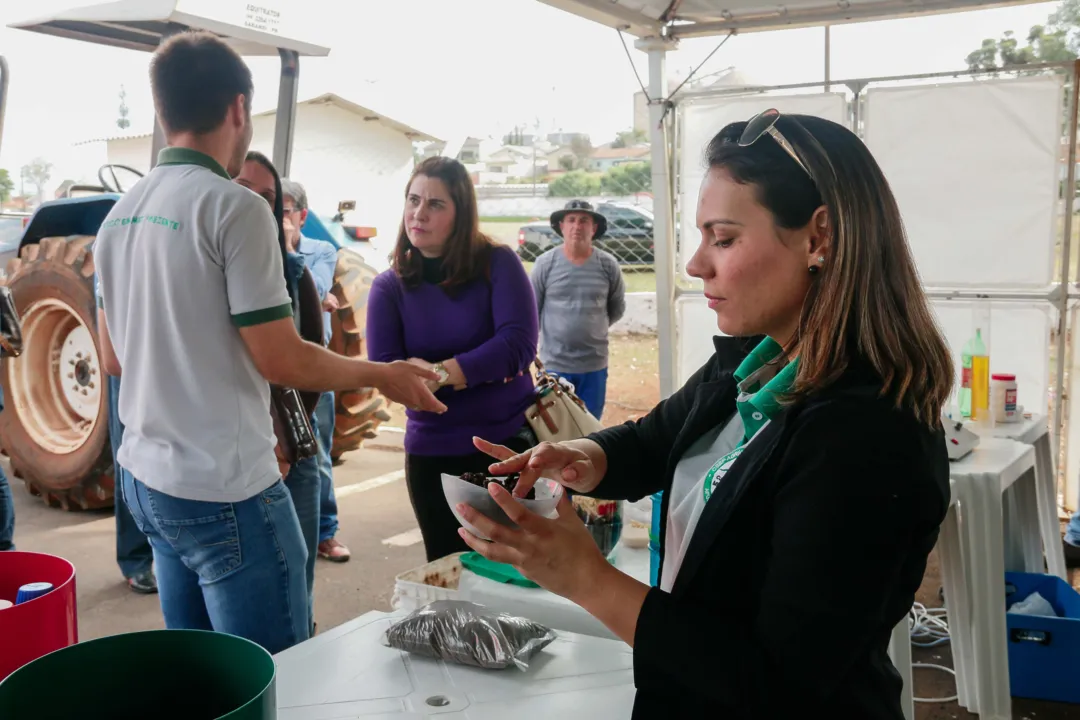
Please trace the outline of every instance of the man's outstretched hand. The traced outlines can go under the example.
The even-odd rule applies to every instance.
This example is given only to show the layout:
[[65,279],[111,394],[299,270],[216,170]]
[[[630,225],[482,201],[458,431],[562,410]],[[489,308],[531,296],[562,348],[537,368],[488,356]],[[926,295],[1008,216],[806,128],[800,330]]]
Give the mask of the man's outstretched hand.
[[448,408],[435,397],[428,385],[428,381],[438,381],[439,376],[433,371],[405,361],[395,361],[380,366],[375,385],[389,400],[400,403],[410,410],[443,413]]

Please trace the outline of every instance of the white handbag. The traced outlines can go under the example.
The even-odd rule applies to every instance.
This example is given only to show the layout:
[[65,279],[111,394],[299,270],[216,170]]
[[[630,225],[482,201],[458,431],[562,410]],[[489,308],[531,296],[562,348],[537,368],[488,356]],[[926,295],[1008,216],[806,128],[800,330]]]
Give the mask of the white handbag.
[[538,358],[534,362],[536,369],[536,386],[534,403],[526,410],[526,419],[540,442],[557,442],[578,439],[603,429],[601,422],[589,412],[584,402],[575,394],[573,385],[568,381],[548,372]]

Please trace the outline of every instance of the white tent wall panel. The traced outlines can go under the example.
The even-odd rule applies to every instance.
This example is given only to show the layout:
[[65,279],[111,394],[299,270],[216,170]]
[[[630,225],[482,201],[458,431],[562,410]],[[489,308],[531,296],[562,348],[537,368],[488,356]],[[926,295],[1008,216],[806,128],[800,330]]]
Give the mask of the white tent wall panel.
[[1057,233],[1059,167],[1061,160],[1064,75],[1044,75],[1031,77],[902,87],[870,88],[865,94],[865,141],[884,171],[897,199],[923,282],[928,286],[996,288],[1044,288],[1050,284]]
[[705,175],[704,154],[710,140],[724,127],[732,122],[748,120],[758,113],[770,108],[777,108],[780,112],[815,115],[849,126],[847,98],[843,92],[779,95],[761,95],[696,99],[679,105],[679,171],[677,175],[679,253],[677,259],[679,273],[685,274],[685,267],[700,242],[700,233],[696,226],[696,212],[699,188]]
[[675,304],[676,329],[676,344],[675,381],[676,387],[682,387],[697,370],[710,358],[714,351],[713,338],[718,335],[724,335],[717,329],[717,318],[714,312],[710,309],[704,296],[695,294],[678,297]]
[[[990,303],[990,326],[984,330],[991,359],[991,373],[1016,373],[1018,386],[1018,400],[1027,411],[1047,414],[1050,382],[1049,333],[1056,310],[1047,303],[995,302]],[[680,387],[706,362],[713,352],[712,337],[723,334],[716,328],[716,315],[709,309],[703,296],[687,294],[676,300],[676,326],[678,346],[676,383]],[[955,369],[954,402],[960,379],[961,355],[964,346],[974,333],[974,303],[962,301],[934,299],[931,303],[932,310],[949,346]]]
[[[990,326],[982,330],[989,354],[991,373],[1009,373],[1017,375],[1018,403],[1024,406],[1024,411],[1049,415],[1048,393],[1051,381],[1049,363],[1051,320],[1057,317],[1056,309],[1046,302],[1028,302],[982,301],[982,307],[990,309]],[[960,382],[961,356],[964,346],[975,333],[976,304],[967,301],[932,299],[931,307],[949,346],[955,369],[954,402]]]
[[[1066,417],[1067,433],[1065,438],[1067,451],[1065,459],[1066,463],[1063,493],[1063,505],[1071,511],[1080,510],[1080,339],[1077,332],[1080,327],[1080,307],[1074,305],[1069,312],[1069,323],[1071,339],[1070,366],[1069,364],[1070,391],[1067,398]],[[1056,455],[1054,459],[1058,463]]]

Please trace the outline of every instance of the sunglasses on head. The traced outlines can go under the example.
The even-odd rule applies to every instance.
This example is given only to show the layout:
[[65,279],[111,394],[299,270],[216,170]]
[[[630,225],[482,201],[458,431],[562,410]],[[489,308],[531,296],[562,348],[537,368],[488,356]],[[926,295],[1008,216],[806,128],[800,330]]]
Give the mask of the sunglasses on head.
[[798,155],[793,147],[775,126],[781,115],[777,109],[768,109],[752,118],[747,124],[738,141],[739,147],[747,147],[753,144],[767,134],[771,136],[784,151],[796,162],[812,181],[816,183],[813,175]]

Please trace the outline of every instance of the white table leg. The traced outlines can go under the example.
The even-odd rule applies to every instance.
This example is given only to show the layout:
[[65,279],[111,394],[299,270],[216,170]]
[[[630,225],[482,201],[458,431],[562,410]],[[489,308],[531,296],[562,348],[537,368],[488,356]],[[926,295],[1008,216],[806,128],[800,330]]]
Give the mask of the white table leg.
[[[1003,504],[1003,556],[1006,569],[1010,571],[1025,572],[1035,572],[1028,564],[1030,550],[1025,533],[1023,532],[1025,516],[1024,509],[1024,498],[1020,497],[1020,489],[1017,482],[1005,490],[1002,500]],[[1042,547],[1040,536],[1038,547],[1041,568],[1041,557]]]
[[961,540],[960,517],[956,503],[950,506],[940,532],[938,548],[945,598],[959,705],[970,710],[975,700],[975,682],[974,659],[970,629],[970,601],[968,593],[968,582],[964,574],[964,565]]
[[955,482],[961,506],[963,531],[968,548],[982,548],[983,552],[973,552],[967,556],[970,582],[972,617],[972,636],[975,659],[978,714],[982,720],[1011,720],[1011,703],[1007,649],[1007,638],[1002,527],[1002,495],[998,483],[991,479],[966,479]]
[[1049,574],[1055,575],[1068,582],[1058,518],[1056,478],[1049,432],[1035,442],[1036,478],[1036,491],[1040,531]]
[[1013,542],[1020,549],[1022,564],[1018,567],[1012,566],[1006,561],[1006,569],[1010,571],[1019,570],[1023,572],[1040,574],[1044,573],[1043,548],[1043,540],[1041,534],[1042,522],[1038,502],[1038,470],[1034,468],[1018,479],[1011,487],[1014,506],[1014,516],[1011,530],[1018,538]]
[[911,632],[908,617],[904,617],[893,629],[889,646],[889,654],[892,661],[901,676],[903,683],[901,702],[904,714],[905,720],[914,720],[913,680],[912,674]]

